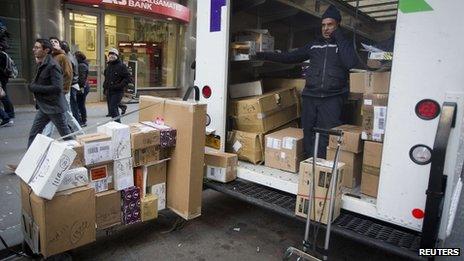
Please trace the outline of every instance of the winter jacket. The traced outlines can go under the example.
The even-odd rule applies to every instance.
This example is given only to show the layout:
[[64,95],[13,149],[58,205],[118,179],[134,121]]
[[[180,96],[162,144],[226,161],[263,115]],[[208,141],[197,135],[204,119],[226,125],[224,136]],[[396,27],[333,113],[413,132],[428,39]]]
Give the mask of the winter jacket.
[[125,64],[123,64],[121,60],[117,59],[118,60],[108,62],[107,67],[104,72],[105,79],[103,86],[105,93],[123,93],[128,84],[131,82],[131,76]]
[[58,63],[49,55],[47,55],[42,63],[38,66],[36,74],[32,82],[29,86],[29,90],[33,93],[36,99],[37,108],[46,114],[64,113],[67,109],[67,105],[62,88],[63,88],[63,75],[62,70]]
[[64,93],[68,93],[70,90],[71,85],[73,76],[73,71],[71,63],[63,50],[53,50],[51,54],[52,56],[57,62],[61,67],[63,74],[63,86],[62,86]]
[[86,88],[87,80],[88,76],[89,68],[88,62],[84,60],[85,61],[79,61],[78,66],[78,83],[81,90],[84,90],[85,86]]
[[257,53],[257,57],[263,59],[277,62],[290,63],[302,62],[309,59],[310,65],[306,75],[306,84],[302,94],[303,96],[318,97],[326,97],[338,95],[348,92],[348,76],[349,70],[358,64],[358,60],[351,41],[345,39],[341,31],[338,29],[333,32],[331,39],[320,38],[294,51],[286,53]]
[[77,84],[78,84],[78,64],[77,60],[74,55],[70,52],[66,53],[67,57],[71,63],[73,72],[73,74],[71,86]]

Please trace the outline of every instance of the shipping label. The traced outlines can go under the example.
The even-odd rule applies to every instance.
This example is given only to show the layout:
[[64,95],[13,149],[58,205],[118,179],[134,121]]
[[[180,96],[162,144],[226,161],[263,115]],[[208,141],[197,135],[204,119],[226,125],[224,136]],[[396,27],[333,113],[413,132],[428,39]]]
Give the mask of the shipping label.
[[219,181],[225,182],[226,178],[226,168],[216,167],[207,165],[207,178],[214,180]]
[[387,107],[385,106],[374,106],[374,116],[373,129],[373,133],[380,134],[384,134],[386,121]]
[[284,137],[283,139],[282,148],[289,150],[292,150],[296,143],[296,141],[297,139],[293,137]]

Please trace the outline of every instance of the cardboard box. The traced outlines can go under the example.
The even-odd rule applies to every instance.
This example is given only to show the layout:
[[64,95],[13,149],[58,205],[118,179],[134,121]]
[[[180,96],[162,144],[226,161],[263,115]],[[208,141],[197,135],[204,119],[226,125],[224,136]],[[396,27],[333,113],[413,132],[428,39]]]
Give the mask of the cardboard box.
[[[362,162],[363,158],[361,153],[356,153],[345,151],[340,150],[339,162],[345,163],[344,178],[343,176],[342,186],[349,188],[354,188],[361,184]],[[327,160],[331,160],[333,161],[335,157],[335,153],[336,149],[327,147]]]
[[121,206],[123,224],[131,224],[136,223],[141,221],[141,201],[140,192],[139,188],[135,187],[131,187],[121,191],[122,207]]
[[134,168],[133,175],[134,182],[134,186],[138,188],[140,192],[140,196],[142,199],[145,195],[146,187],[145,183],[146,184],[144,177],[143,169],[143,165],[142,167],[138,167]]
[[130,129],[129,126],[116,122],[110,122],[97,127],[97,132],[106,134],[111,137],[112,145],[111,149],[113,154],[112,157],[113,160],[121,159],[131,157]]
[[355,93],[371,93],[384,94],[388,94],[389,90],[390,78],[390,72],[375,72],[366,71],[362,72],[358,72],[350,73],[350,92]]
[[82,246],[95,241],[96,237],[95,224],[95,193],[93,189],[89,187],[82,187],[64,191],[57,193],[52,200],[46,200],[38,196],[31,192],[31,188],[25,182],[20,182],[21,192],[21,200],[23,212],[23,231],[26,227],[38,229],[38,233],[30,233],[29,235],[34,234],[36,238],[28,238],[28,242],[36,240],[35,244],[29,244],[36,247],[45,258],[60,253]]
[[155,195],[158,199],[158,211],[160,210],[164,210],[166,207],[166,183],[160,183],[150,187],[150,194]]
[[[316,213],[311,210],[311,220],[315,220],[319,222],[322,213],[321,223],[327,224],[328,218],[330,194],[330,189],[326,199],[326,193],[329,188],[332,175],[332,170],[333,162],[322,159],[317,159],[316,164],[315,187],[315,193],[314,197],[315,199]],[[308,209],[308,196],[313,173],[312,166],[312,158],[300,162],[300,167],[297,199],[296,204],[295,215],[303,217],[307,217]],[[339,174],[338,182],[336,186],[336,196],[334,204],[333,218],[332,221],[336,219],[340,214],[341,202],[341,188],[344,175],[345,164],[340,162],[339,162],[337,167]],[[322,211],[324,203],[326,205],[323,213]]]
[[141,110],[139,116],[139,121],[152,121],[157,118],[164,119],[165,124],[177,130],[177,143],[170,160],[168,161],[167,176],[167,206],[174,212],[185,219],[192,219],[201,215],[201,209],[204,159],[206,115],[206,104],[201,104],[196,102],[175,100],[146,96],[140,96],[140,108],[145,108],[151,106],[149,109]]
[[71,169],[83,167],[85,166],[84,151],[84,146],[75,140],[69,140],[67,141],[63,141],[60,143],[66,144],[66,145],[71,147],[76,153],[76,156],[70,168]]
[[252,133],[234,130],[228,132],[227,139],[227,151],[238,154],[238,159],[248,161],[255,164],[261,164],[264,160],[264,155],[263,134],[257,133]]
[[269,167],[291,172],[298,172],[300,163],[304,159],[303,144],[303,130],[296,128],[288,128],[266,135],[265,138],[265,165]]
[[383,144],[382,143],[366,141],[364,145],[364,151],[362,171],[361,188],[361,193],[374,197],[377,197],[379,180],[381,163],[382,155]]
[[145,121],[141,123],[143,124],[152,127],[156,129],[160,132],[160,148],[162,149],[174,147],[176,146],[177,136],[177,130],[172,128],[169,126],[162,124],[158,124],[154,122]]
[[205,176],[209,179],[225,183],[235,180],[237,176],[237,169],[238,159],[236,154],[227,153],[216,151],[214,152],[205,152]]
[[249,30],[245,30],[240,32],[236,35],[236,41],[241,42],[250,41],[255,42],[255,47],[256,51],[266,52],[270,52],[274,51],[274,39],[275,38],[270,35],[268,30],[250,29]]
[[65,172],[61,183],[58,188],[57,192],[75,188],[88,185],[90,181],[89,180],[88,170],[84,167],[80,167],[80,168],[71,169]]
[[109,161],[113,160],[113,154],[111,148],[111,137],[105,134],[97,133],[93,133],[95,134],[90,134],[77,136],[76,140],[84,145],[84,157],[86,165],[91,165]]
[[386,125],[387,112],[388,94],[365,94],[364,99],[362,111],[363,115],[363,131],[360,137],[364,140],[369,140],[383,142]]
[[114,184],[113,179],[114,175],[113,164],[115,164],[111,161],[106,163],[93,165],[87,167],[88,171],[89,169],[90,186],[94,188],[96,192],[97,193],[98,193],[109,190],[114,189]]
[[[361,134],[363,130],[363,128],[359,126],[347,125],[343,125],[333,128],[333,130],[343,130],[343,137],[341,145],[341,150],[356,153],[362,152],[363,146],[361,138]],[[338,141],[338,137],[330,134],[329,141],[329,147],[333,148],[337,148]]]
[[242,131],[248,132],[263,133],[271,131],[295,119],[299,118],[300,114],[298,110],[298,98],[295,87],[288,89],[280,90],[255,97],[231,100],[229,103],[229,108],[228,113],[232,118],[236,129]]
[[63,179],[65,173],[70,167],[76,155],[75,151],[67,145],[51,140],[43,135],[39,134],[29,148],[15,171],[18,176],[30,186],[36,195],[48,199],[52,199]]
[[263,94],[263,90],[262,83],[261,81],[254,81],[252,82],[248,82],[236,84],[230,84],[228,89],[229,95],[229,97],[233,99],[261,95]]
[[122,190],[129,187],[134,186],[133,172],[132,159],[131,157],[123,159],[115,160],[113,165],[114,187],[115,190]]
[[152,220],[157,218],[158,214],[158,200],[157,196],[151,194],[147,194],[141,201],[141,220],[144,221]]
[[131,147],[132,151],[149,147],[156,146],[160,145],[160,134],[159,130],[141,123],[130,123],[131,141]]
[[96,194],[95,203],[96,201],[96,225],[97,229],[105,229],[117,225],[121,225],[121,196],[119,191],[114,190],[111,190]]
[[143,166],[143,171],[145,182],[145,186],[148,187],[163,183],[166,183],[167,166],[167,162],[163,161],[152,165]]
[[136,167],[149,164],[158,161],[160,157],[160,153],[159,146],[152,146],[148,147],[134,150],[132,160],[133,158],[133,167]]

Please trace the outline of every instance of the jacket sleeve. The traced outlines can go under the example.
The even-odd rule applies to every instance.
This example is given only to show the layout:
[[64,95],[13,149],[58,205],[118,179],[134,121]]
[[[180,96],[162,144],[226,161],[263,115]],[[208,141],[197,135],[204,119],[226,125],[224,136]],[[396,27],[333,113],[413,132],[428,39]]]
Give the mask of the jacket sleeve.
[[302,62],[310,58],[310,51],[311,45],[305,45],[305,46],[298,48],[298,49],[291,52],[280,53],[268,52],[258,52],[256,56],[257,56],[257,58],[266,60],[271,61],[285,63],[293,63]]
[[354,49],[353,42],[347,39],[346,39],[340,29],[338,29],[333,32],[332,36],[335,40],[337,42],[338,48],[339,56],[345,68],[350,69],[354,67],[358,64],[358,58]]
[[30,91],[34,93],[51,94],[58,94],[62,91],[63,81],[63,77],[61,69],[58,66],[54,65],[55,66],[51,66],[50,70],[51,84],[49,85],[40,85],[42,84],[31,83],[29,86]]
[[121,68],[121,76],[122,80],[118,83],[115,83],[111,88],[115,90],[124,90],[131,81],[131,76],[127,68],[123,63],[120,68]]
[[88,74],[88,69],[86,65],[84,64],[79,64],[78,67],[78,84],[82,90],[85,86]]
[[69,92],[73,77],[73,71],[71,62],[64,54],[60,60],[60,66],[62,67],[63,73],[63,88],[65,93]]

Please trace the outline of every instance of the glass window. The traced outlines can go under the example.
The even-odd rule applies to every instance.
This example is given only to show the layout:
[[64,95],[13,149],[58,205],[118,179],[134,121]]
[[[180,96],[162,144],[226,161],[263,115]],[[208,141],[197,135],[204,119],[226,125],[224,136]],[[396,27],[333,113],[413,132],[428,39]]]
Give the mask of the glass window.
[[6,51],[11,57],[14,61],[18,69],[20,78],[22,75],[22,71],[23,63],[22,65],[21,44],[20,38],[21,36],[20,15],[20,11],[22,7],[18,5],[20,5],[20,1],[14,0],[1,0],[0,19],[6,24],[8,32],[10,33],[10,38],[8,42],[10,48]]

